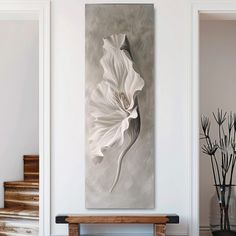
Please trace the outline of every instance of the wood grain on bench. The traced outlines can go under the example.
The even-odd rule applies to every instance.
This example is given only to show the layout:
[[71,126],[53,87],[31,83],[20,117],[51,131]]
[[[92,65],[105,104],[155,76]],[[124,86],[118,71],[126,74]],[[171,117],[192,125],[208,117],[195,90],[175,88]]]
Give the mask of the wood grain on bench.
[[153,224],[154,228],[154,236],[165,236],[166,224],[178,224],[179,222],[179,216],[174,214],[172,215],[60,215],[56,217],[56,223],[61,224],[69,224],[69,235],[71,236],[75,236],[80,235],[80,224]]

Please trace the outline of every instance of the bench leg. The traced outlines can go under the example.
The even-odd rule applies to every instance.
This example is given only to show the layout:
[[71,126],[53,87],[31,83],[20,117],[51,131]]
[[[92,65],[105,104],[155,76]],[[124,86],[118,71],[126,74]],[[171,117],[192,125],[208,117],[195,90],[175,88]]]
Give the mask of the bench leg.
[[71,223],[69,225],[69,236],[79,236],[80,234],[80,225],[79,224]]
[[166,234],[166,225],[164,224],[154,224],[154,236],[165,236]]

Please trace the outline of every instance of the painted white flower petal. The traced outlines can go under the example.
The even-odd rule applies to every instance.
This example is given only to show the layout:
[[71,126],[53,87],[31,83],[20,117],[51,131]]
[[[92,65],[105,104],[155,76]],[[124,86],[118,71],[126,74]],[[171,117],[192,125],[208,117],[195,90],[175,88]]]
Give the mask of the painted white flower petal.
[[113,111],[118,109],[118,108],[117,104],[114,98],[114,92],[115,92],[112,88],[106,81],[102,81],[102,82],[98,84],[97,88],[92,92],[91,96],[90,107],[91,111],[91,115],[95,117],[96,119],[98,116],[102,116],[105,114],[110,114],[112,110]]
[[104,44],[103,47],[103,48],[107,50],[107,51],[116,50],[118,49],[119,51],[121,48],[121,46],[126,44],[126,35],[124,34],[114,34],[110,36],[103,39]]
[[[125,131],[129,128],[129,123],[131,119],[136,119],[138,114],[136,108],[135,108],[129,116],[124,119],[117,122],[112,123],[112,122],[109,123],[98,121],[95,122],[96,128],[96,130],[92,136],[91,134],[91,139],[89,140],[93,140],[98,136],[100,137],[99,140],[95,140],[97,141],[96,145],[93,146],[92,152],[93,158],[102,157],[104,156],[104,153],[103,153],[106,149],[111,147],[115,144],[119,146],[123,145],[124,139],[124,135]],[[119,114],[116,114],[112,113],[116,120],[119,116]]]
[[114,51],[108,52],[105,48],[105,52],[100,62],[104,70],[104,75],[102,76],[120,91],[124,90],[124,84],[126,79],[128,75],[128,69],[127,69],[129,65],[127,63],[128,61],[126,60],[127,56],[126,57],[125,53],[118,49]]
[[135,98],[140,90],[141,91],[144,86],[144,82],[140,75],[135,71],[133,62],[130,57],[129,51],[121,49],[123,48],[127,49],[126,35],[120,34],[118,35],[113,35],[104,39],[104,55],[101,60],[102,65],[104,70],[104,78],[120,91],[125,93],[129,101],[130,105],[129,109],[133,109]]
[[[129,116],[124,119],[120,119],[122,118],[119,113],[113,113],[112,116],[114,118],[114,122],[112,122],[107,119],[108,117],[105,118],[105,121],[99,120],[98,120],[93,124],[97,127],[93,129],[91,129],[95,132],[91,135],[90,140],[92,142],[96,140],[96,144],[95,142],[91,147],[91,152],[92,156],[95,160],[97,162],[98,158],[101,162],[101,159],[104,155],[103,151],[104,152],[107,148],[111,148],[114,144],[121,146],[123,144],[124,140],[124,135],[125,131],[129,128],[129,125],[130,119],[134,119],[137,118],[137,113],[136,108]],[[101,137],[98,140],[97,137]]]
[[[129,50],[127,38],[123,33],[118,35],[113,35],[105,39],[104,40],[104,54],[101,60],[101,64],[104,70],[103,79],[98,85],[91,95],[90,110],[93,119],[93,123],[89,136],[90,149],[92,157],[101,161],[105,150],[112,147],[114,145],[123,146],[125,133],[130,129],[130,124],[131,120],[137,120],[138,127],[140,127],[140,122],[138,110],[138,106],[136,97],[139,91],[143,90],[144,82],[140,76],[134,69],[134,67]],[[135,138],[130,146],[134,143],[140,131],[138,131]],[[128,149],[123,155],[124,156]]]

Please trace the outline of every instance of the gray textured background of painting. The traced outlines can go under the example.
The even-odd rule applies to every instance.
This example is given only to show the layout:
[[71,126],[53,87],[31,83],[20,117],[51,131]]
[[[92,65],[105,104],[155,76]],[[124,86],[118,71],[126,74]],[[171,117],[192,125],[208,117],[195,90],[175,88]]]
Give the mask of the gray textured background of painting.
[[111,186],[116,172],[119,149],[114,148],[107,152],[101,164],[94,164],[91,160],[89,153],[87,139],[86,140],[86,208],[153,208],[155,191],[154,186],[154,157],[155,155],[154,150],[154,77],[154,10],[153,5],[149,4],[116,5],[110,4],[86,4],[85,34],[86,50],[86,90],[85,94],[86,98],[86,132],[88,132],[90,125],[89,101],[91,92],[102,79],[103,74],[103,70],[99,62],[103,54],[103,38],[112,34],[124,33],[127,34],[134,60],[141,75],[145,82],[145,86],[138,98],[140,107],[141,119],[141,130],[138,139],[124,158],[120,178],[118,183],[112,193],[108,193]]

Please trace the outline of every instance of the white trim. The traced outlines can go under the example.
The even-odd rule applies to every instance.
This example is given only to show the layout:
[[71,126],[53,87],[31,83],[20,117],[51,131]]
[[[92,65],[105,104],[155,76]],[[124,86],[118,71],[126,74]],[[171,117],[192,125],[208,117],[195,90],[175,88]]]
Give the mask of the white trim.
[[40,37],[39,44],[40,49],[39,56],[40,61],[39,66],[40,75],[39,92],[39,96],[40,100],[39,111],[40,116],[39,131],[40,168],[40,210],[40,236],[50,235],[50,1],[44,3],[40,11],[39,20],[39,33]]
[[40,210],[39,215],[40,213],[40,231],[39,236],[50,236],[50,0],[35,1],[33,0],[24,1],[20,0],[15,1],[9,0],[0,0],[0,15],[2,14],[9,19],[11,18],[15,20],[17,15],[22,14],[29,18],[36,15],[39,22],[39,144],[40,166],[40,200],[39,204]]
[[200,226],[200,231],[205,231],[210,232],[210,227],[208,226]]
[[192,34],[191,59],[191,80],[189,88],[189,98],[190,102],[188,107],[190,120],[189,125],[189,135],[191,142],[189,153],[191,158],[190,169],[191,184],[190,189],[191,189],[190,210],[189,235],[192,236],[199,236],[199,114],[199,50],[199,27],[200,13],[207,13],[211,14],[220,13],[229,13],[236,12],[236,5],[235,1],[226,1],[222,0],[220,1],[210,2],[194,1],[192,4],[192,29],[191,36]]
[[199,234],[199,174],[199,155],[198,151],[199,147],[198,124],[199,111],[198,104],[199,95],[198,94],[199,90],[198,81],[199,83],[198,74],[199,74],[198,69],[199,68],[198,61],[199,39],[198,41],[199,35],[199,13],[197,8],[193,7],[192,10],[192,25],[191,40],[192,44],[191,49],[192,59],[191,61],[192,65],[192,69],[190,85],[190,99],[189,108],[190,124],[189,122],[191,135],[190,138],[191,146],[190,153],[190,157],[192,157],[190,171],[191,169],[191,183],[190,181],[191,196],[190,207],[191,211],[190,215],[191,215],[190,221],[189,234],[191,236],[198,236]]

